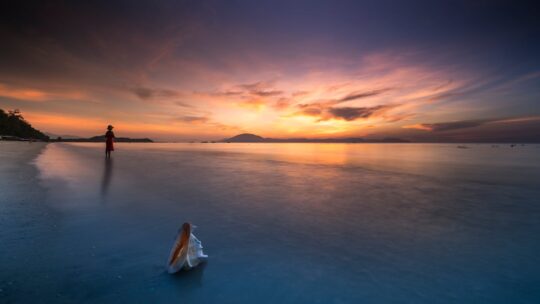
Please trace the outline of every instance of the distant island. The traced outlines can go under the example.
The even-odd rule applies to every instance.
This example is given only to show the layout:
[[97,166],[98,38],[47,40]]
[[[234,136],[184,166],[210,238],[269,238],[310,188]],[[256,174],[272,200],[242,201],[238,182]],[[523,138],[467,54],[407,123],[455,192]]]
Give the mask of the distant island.
[[270,138],[266,138],[253,134],[247,133],[243,133],[230,138],[224,139],[218,142],[237,143],[406,143],[410,141],[398,138],[393,138],[371,139],[353,137],[345,138],[324,138],[320,139],[298,138],[288,138],[284,139]]
[[[96,136],[88,138],[65,138],[59,137],[52,141],[61,142],[105,142],[105,135],[99,135],[101,136]],[[142,143],[151,143],[154,141],[149,138],[136,138],[120,137],[116,137],[114,142],[121,142]]]

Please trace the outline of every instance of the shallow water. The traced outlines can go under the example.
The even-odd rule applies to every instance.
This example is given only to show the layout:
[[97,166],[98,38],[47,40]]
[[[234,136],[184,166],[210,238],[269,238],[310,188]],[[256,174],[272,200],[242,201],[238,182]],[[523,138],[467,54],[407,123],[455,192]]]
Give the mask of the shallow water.
[[[44,302],[229,303],[538,303],[540,299],[540,264],[537,257],[540,245],[540,146],[468,145],[469,149],[458,149],[454,144],[118,144],[111,160],[105,161],[101,144],[47,144],[39,156],[30,161],[36,172],[27,171],[28,177],[15,177],[13,170],[1,170],[0,178],[21,179],[41,189],[28,193],[28,187],[0,184],[10,194],[3,207],[2,240],[0,295],[8,302],[19,302],[31,299]],[[165,264],[177,230],[185,220],[198,226],[195,232],[210,258],[204,267],[174,277],[165,273]],[[11,158],[4,148],[0,153],[2,161]]]

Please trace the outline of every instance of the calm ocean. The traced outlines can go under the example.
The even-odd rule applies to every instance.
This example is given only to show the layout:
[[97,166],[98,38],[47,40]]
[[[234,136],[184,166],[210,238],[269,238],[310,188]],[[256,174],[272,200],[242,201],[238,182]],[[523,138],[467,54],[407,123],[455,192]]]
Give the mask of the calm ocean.
[[[106,162],[102,145],[54,143],[46,145],[37,157],[19,164],[26,173],[5,169],[0,172],[0,189],[5,192],[1,205],[0,302],[25,302],[176,303],[540,303],[540,145],[510,145],[471,144],[463,150],[452,144],[118,144],[111,160]],[[172,276],[166,273],[165,264],[178,229],[185,220],[199,226],[195,231],[209,257],[208,264],[189,272]],[[18,150],[30,149],[31,144],[10,143],[0,145],[0,162],[14,162]]]

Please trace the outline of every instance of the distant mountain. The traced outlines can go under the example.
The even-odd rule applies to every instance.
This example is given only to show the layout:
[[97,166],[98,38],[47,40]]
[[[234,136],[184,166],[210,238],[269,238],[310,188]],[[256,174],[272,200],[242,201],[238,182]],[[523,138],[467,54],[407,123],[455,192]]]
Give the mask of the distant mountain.
[[362,138],[333,138],[319,139],[297,138],[275,139],[277,138],[264,138],[260,136],[253,134],[245,133],[226,139],[225,139],[220,142],[240,143],[399,143],[410,142],[399,138],[368,139]]
[[224,140],[224,141],[229,142],[264,142],[265,140],[266,139],[262,137],[257,135],[247,133],[243,133],[230,138]]
[[82,138],[81,136],[73,135],[60,135],[52,133],[46,132],[44,133],[48,136],[50,137],[48,138],[55,139],[59,138],[64,139],[78,139]]
[[0,109],[0,139],[19,140],[32,139],[49,141],[49,137],[40,131],[32,127],[29,122],[26,121],[18,110],[8,111],[7,114],[4,110]]
[[[96,136],[88,138],[71,138],[63,139],[63,138],[59,141],[66,142],[105,142],[105,135],[99,135],[101,136]],[[116,137],[114,142],[134,142],[147,143],[151,143],[154,141],[148,138],[136,138],[120,137]]]

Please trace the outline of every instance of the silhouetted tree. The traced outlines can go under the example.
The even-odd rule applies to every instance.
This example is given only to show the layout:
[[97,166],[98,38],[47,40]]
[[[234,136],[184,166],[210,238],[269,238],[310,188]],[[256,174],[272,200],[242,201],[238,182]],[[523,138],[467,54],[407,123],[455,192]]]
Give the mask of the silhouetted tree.
[[30,139],[29,138],[44,140],[48,140],[50,138],[48,136],[38,130],[34,129],[23,117],[21,113],[18,109],[10,110],[6,113],[4,110],[0,109],[0,135],[16,136],[17,137]]

